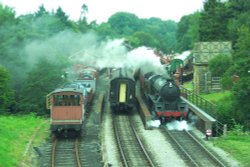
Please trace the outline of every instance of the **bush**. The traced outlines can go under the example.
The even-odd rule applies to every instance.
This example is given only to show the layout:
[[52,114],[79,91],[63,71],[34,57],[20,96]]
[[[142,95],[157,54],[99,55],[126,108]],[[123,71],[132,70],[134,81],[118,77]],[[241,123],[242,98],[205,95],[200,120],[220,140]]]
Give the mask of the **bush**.
[[12,102],[13,98],[13,91],[10,86],[10,75],[6,68],[0,66],[0,113],[6,112],[10,106]]
[[219,55],[215,57],[209,61],[209,69],[211,72],[213,76],[223,76],[225,72],[226,72],[228,68],[229,69],[232,64],[232,57],[227,55]]
[[221,82],[223,90],[231,90],[233,85],[233,82],[231,77],[229,76],[223,76],[221,80]]
[[250,107],[249,103],[250,99],[250,76],[246,77],[242,77],[238,82],[234,84],[233,88],[234,100],[235,103],[234,104],[237,110],[236,109],[236,114],[237,114],[235,118],[241,122],[244,126],[246,130],[250,130],[250,113],[249,115]]
[[235,114],[234,115],[233,99],[231,94],[230,96],[226,96],[219,101],[216,109],[218,117],[217,119],[221,122],[222,122],[228,125],[228,128],[231,129],[233,128],[235,124],[234,123],[232,120],[232,116],[233,118]]

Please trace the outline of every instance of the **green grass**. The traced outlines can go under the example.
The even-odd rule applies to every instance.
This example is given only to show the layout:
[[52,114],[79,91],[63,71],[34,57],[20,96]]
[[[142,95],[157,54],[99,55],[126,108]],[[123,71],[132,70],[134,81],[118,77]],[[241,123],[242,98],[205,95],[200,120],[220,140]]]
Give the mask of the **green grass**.
[[0,167],[7,167],[18,166],[18,165],[23,159],[23,154],[26,148],[29,141],[37,128],[41,127],[41,125],[43,125],[41,130],[39,132],[35,138],[33,145],[37,145],[43,141],[48,135],[48,127],[49,125],[46,120],[42,118],[36,117],[34,115],[30,114],[31,115],[19,116],[0,116]]
[[193,90],[193,86],[192,82],[185,82],[183,85],[183,87],[191,91]]
[[[232,94],[232,92],[230,91],[223,91],[219,92],[214,92],[206,94],[207,93],[203,93],[198,96],[200,96],[205,99],[211,102],[216,104],[216,103],[220,102],[220,100],[224,99],[231,96]],[[192,82],[186,82],[188,83],[184,83],[183,87],[191,91],[193,90],[193,87]]]
[[214,141],[214,145],[219,147],[223,149],[229,153],[237,160],[240,162],[246,167],[250,166],[250,150],[249,152],[250,144],[250,133],[240,133],[242,134],[236,133],[232,133],[232,132],[228,134],[227,137],[222,137],[217,140]]
[[216,104],[217,103],[226,98],[231,96],[232,95],[231,91],[224,91],[220,92],[216,92],[207,94],[200,94],[201,97],[211,102]]

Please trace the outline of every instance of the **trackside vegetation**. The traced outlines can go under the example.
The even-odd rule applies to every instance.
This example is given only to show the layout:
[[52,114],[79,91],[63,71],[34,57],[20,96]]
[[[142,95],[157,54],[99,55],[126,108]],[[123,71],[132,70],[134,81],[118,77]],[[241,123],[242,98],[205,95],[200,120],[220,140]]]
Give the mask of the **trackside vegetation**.
[[8,167],[19,166],[21,162],[25,160],[24,154],[33,135],[36,134],[35,138],[34,136],[34,141],[32,141],[32,146],[38,146],[42,143],[41,142],[45,140],[48,135],[49,131],[49,125],[45,118],[37,117],[33,114],[32,114],[27,115],[5,116],[0,116],[0,166],[3,167]]
[[[232,109],[232,91],[227,90],[225,91],[217,92],[206,94],[200,94],[201,97],[217,105],[217,111],[220,116],[221,121],[225,122],[230,123],[229,127],[230,129],[227,134],[226,137],[220,137],[212,142],[214,145],[221,148],[230,154],[244,166],[249,166],[250,164],[250,158],[249,160],[250,154],[249,150],[250,146],[250,133],[248,132],[243,132],[243,126],[239,124],[237,124],[230,114]],[[192,82],[188,82],[183,85],[186,89],[190,90],[194,89],[192,87]]]
[[[219,147],[229,153],[244,166],[246,167],[250,166],[250,158],[249,160],[250,154],[249,150],[250,146],[250,133],[243,133],[241,128],[238,129],[236,128],[234,130],[229,132],[226,137],[222,137],[214,141],[214,145]],[[236,127],[240,127],[238,126],[237,126]]]

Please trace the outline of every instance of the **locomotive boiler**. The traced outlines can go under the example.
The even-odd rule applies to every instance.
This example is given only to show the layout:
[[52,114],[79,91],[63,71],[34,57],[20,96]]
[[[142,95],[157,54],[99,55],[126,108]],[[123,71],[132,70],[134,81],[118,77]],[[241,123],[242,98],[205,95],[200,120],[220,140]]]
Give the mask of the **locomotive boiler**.
[[157,74],[153,72],[149,72],[144,74],[140,73],[140,78],[141,90],[148,107],[151,113],[155,119],[160,119],[162,123],[163,122],[173,119],[179,119],[179,120],[188,118],[187,117],[188,111],[187,105],[180,97],[180,90],[179,88],[171,78],[167,75],[164,76],[162,75]]

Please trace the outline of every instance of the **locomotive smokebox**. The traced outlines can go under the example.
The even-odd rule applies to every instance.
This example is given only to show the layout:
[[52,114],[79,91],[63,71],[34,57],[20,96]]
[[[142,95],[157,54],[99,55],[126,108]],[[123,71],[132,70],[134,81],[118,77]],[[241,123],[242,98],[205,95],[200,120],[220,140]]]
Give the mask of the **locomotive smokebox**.
[[178,86],[171,80],[168,80],[159,75],[156,75],[151,77],[151,81],[154,88],[158,93],[160,97],[161,97],[166,101],[173,101],[177,100],[180,96],[180,90]]
[[[180,95],[180,90],[176,85],[172,85],[172,88],[171,85],[172,83],[168,83],[168,84],[167,84],[163,87],[162,88],[160,92],[160,96],[167,101],[174,101],[178,99]],[[170,84],[170,86],[168,85],[169,84]]]

